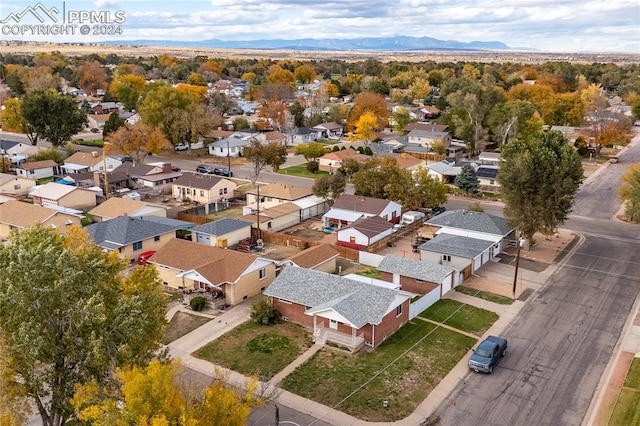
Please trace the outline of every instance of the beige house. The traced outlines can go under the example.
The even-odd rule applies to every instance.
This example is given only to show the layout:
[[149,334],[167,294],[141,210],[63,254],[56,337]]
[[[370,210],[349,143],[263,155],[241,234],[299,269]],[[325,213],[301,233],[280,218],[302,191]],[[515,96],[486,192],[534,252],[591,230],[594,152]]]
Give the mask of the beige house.
[[27,196],[29,188],[36,186],[36,182],[34,179],[30,179],[10,174],[0,173],[0,195],[16,198]]
[[350,148],[342,150],[328,153],[319,158],[319,170],[332,173],[340,169],[346,160],[351,159],[361,163],[370,159],[371,157],[358,153],[356,150]]
[[136,200],[125,198],[111,197],[88,212],[93,218],[94,222],[99,222],[115,218],[121,216],[153,216],[166,217],[166,209],[162,207],[149,204]]
[[313,195],[312,189],[288,184],[276,183],[272,183],[258,188],[247,190],[246,195],[247,207],[255,209],[257,206],[257,202],[258,190],[261,199],[260,206],[261,210],[270,208],[275,206],[307,197]]
[[250,297],[260,294],[274,280],[276,269],[274,261],[258,257],[254,255],[231,250],[214,247],[178,239],[172,239],[159,249],[150,259],[150,263],[155,265],[164,284],[171,288],[187,292],[200,292],[209,302],[235,305]]
[[0,205],[0,238],[4,239],[8,238],[12,230],[29,228],[37,224],[40,224],[58,229],[61,233],[65,233],[68,228],[74,225],[80,226],[81,222],[81,217],[77,215],[55,210],[25,202],[11,200]]
[[107,156],[103,157],[96,151],[91,153],[81,152],[76,152],[67,158],[61,168],[67,173],[76,173],[85,171],[98,172],[104,172],[105,164],[107,171],[111,171],[118,167],[123,162],[114,158]]
[[300,215],[300,207],[293,203],[289,202],[287,203],[281,204],[265,210],[260,209],[259,214],[242,215],[242,219],[243,219],[251,222],[255,228],[271,232],[277,232],[295,225],[301,222]]
[[224,218],[194,227],[191,231],[194,236],[191,240],[204,245],[224,248],[236,246],[240,241],[251,237],[251,222],[233,218]]
[[37,187],[28,194],[33,200],[34,204],[41,205],[45,207],[61,207],[83,211],[87,211],[96,206],[96,192],[90,190],[62,184],[51,182]]
[[295,266],[303,268],[316,270],[333,274],[336,273],[336,263],[339,253],[328,244],[320,244],[298,252],[294,255],[289,257],[283,261],[283,264],[287,266]]
[[237,186],[235,182],[218,176],[212,175],[189,173],[185,173],[172,183],[172,191],[174,198],[180,200],[185,199],[208,206],[215,203],[221,202],[226,202],[234,197],[234,192]]
[[195,224],[178,220],[151,216],[143,217],[136,217],[123,216],[91,224],[86,229],[94,243],[105,250],[118,252],[120,256],[134,262],[140,254],[160,249],[165,243],[176,237],[178,231],[189,229]]
[[26,162],[15,167],[16,174],[22,177],[32,179],[40,179],[53,178],[59,165],[53,160],[42,160],[44,161]]

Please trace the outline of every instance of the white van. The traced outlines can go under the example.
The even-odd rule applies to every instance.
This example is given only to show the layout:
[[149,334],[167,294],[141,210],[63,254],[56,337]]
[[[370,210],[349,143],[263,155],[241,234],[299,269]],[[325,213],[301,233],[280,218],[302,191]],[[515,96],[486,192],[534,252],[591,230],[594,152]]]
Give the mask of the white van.
[[421,219],[425,218],[425,214],[421,212],[417,211],[408,211],[402,215],[401,222],[399,223],[406,225],[410,224]]

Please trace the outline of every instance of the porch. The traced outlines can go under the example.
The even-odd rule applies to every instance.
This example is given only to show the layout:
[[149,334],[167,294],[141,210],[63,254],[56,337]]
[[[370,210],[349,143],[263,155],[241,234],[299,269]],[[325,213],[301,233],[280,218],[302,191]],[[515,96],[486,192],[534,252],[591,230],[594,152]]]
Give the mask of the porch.
[[357,329],[352,329],[352,335],[342,333],[336,330],[326,328],[323,323],[315,326],[313,336],[313,340],[315,344],[323,345],[329,342],[333,343],[339,346],[348,348],[350,352],[356,352],[362,348],[365,344],[364,333],[358,334],[356,333]]

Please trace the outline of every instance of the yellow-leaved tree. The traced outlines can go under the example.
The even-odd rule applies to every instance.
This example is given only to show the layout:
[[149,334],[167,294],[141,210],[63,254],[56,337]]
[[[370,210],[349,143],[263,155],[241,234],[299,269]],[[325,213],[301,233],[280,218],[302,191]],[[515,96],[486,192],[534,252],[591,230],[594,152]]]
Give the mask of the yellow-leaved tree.
[[125,125],[121,127],[116,131],[108,135],[104,149],[106,153],[117,151],[129,156],[137,163],[142,163],[149,153],[158,154],[162,151],[170,148],[171,146],[161,130],[150,126],[141,121],[139,121],[133,125]]
[[118,369],[116,374],[118,386],[115,390],[104,387],[92,382],[76,386],[72,403],[76,410],[78,419],[99,426],[141,425],[158,426],[172,425],[185,426],[199,426],[212,425],[227,426],[244,425],[252,407],[262,405],[262,400],[254,395],[257,389],[257,381],[250,380],[242,393],[225,386],[221,380],[216,380],[208,387],[198,390],[180,380],[184,369],[178,359],[165,364],[154,359],[145,367]]
[[364,140],[366,145],[367,144],[377,137],[376,131],[378,124],[378,120],[376,116],[371,112],[364,112],[358,119],[355,125],[355,132],[352,138],[356,140]]

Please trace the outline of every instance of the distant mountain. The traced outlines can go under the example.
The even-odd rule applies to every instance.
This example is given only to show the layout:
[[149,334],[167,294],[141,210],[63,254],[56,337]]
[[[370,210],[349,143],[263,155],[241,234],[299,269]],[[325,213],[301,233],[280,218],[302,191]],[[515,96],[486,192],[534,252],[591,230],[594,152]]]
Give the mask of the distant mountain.
[[141,45],[157,45],[179,47],[206,48],[246,49],[268,49],[305,50],[329,50],[336,51],[361,50],[384,51],[452,50],[511,50],[508,46],[498,41],[480,42],[482,41],[462,42],[451,40],[442,40],[426,37],[393,36],[395,37],[377,37],[346,39],[302,39],[288,40],[280,39],[240,41],[227,41],[216,39],[197,41],[155,40],[105,41],[100,44]]

